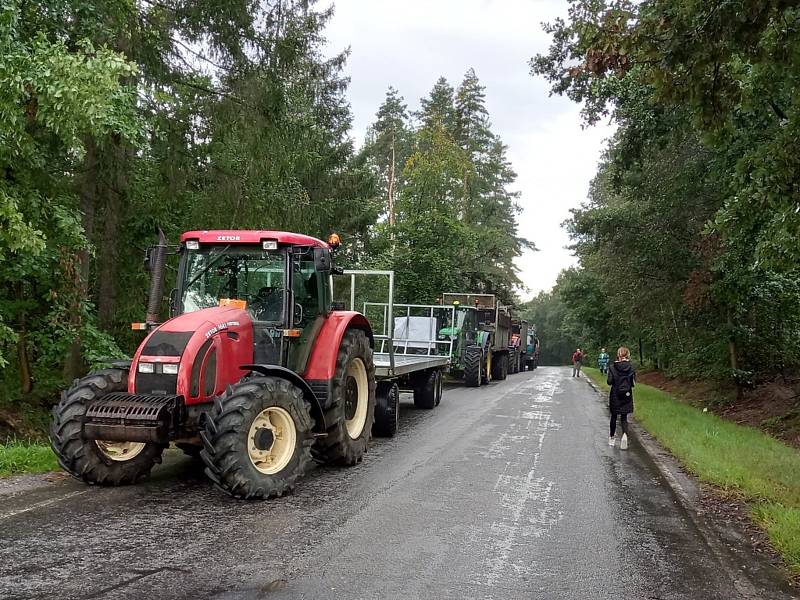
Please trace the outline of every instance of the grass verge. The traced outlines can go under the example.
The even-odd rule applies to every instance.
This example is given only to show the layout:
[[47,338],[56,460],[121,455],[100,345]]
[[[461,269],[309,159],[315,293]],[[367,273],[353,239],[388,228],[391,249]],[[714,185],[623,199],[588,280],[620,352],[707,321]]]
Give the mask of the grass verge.
[[51,471],[58,469],[57,460],[50,446],[42,443],[13,440],[0,445],[0,477],[29,473],[39,473]]
[[[636,420],[644,427],[690,471],[701,480],[743,498],[748,502],[754,520],[765,529],[774,547],[780,552],[795,575],[800,575],[800,452],[756,429],[739,425],[680,401],[660,390],[643,384],[637,384],[634,395]],[[604,390],[609,389],[598,369],[587,368],[586,373]]]

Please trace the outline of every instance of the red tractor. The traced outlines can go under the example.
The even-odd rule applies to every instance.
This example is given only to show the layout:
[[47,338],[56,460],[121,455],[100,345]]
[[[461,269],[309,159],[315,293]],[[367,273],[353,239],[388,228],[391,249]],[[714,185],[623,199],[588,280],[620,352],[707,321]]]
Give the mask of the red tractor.
[[140,327],[149,331],[130,362],[121,362],[75,381],[54,409],[51,436],[53,448],[64,470],[90,484],[127,485],[148,474],[171,441],[190,455],[200,455],[213,482],[227,493],[239,498],[269,498],[291,491],[313,461],[351,466],[361,461],[369,442],[374,416],[376,388],[372,329],[362,314],[333,307],[331,289],[332,245],[305,235],[273,231],[191,231],[181,236],[177,286],[170,296],[170,319],[159,324],[157,315],[163,292],[163,271],[167,247],[164,235],[146,257],[152,276],[147,322]]

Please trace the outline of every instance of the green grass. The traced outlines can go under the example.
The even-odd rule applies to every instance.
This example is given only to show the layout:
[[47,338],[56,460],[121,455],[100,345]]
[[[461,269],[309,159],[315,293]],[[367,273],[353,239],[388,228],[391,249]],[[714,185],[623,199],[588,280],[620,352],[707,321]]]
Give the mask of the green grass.
[[[795,574],[800,574],[800,452],[756,429],[738,425],[680,401],[660,390],[638,383],[634,392],[636,420],[698,478],[747,501],[751,508],[752,516],[766,531],[775,548],[782,554],[787,564]],[[587,368],[586,373],[604,389],[608,387],[597,369]]]
[[58,469],[57,459],[49,445],[33,442],[12,441],[0,445],[0,477],[28,473],[39,473],[51,471]]

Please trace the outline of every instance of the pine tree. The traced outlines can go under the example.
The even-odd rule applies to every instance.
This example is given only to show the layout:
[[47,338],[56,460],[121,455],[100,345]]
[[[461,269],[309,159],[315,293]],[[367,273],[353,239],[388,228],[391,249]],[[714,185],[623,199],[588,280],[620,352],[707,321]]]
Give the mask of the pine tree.
[[393,227],[395,223],[395,206],[398,189],[402,182],[401,175],[406,161],[412,152],[413,134],[410,127],[409,116],[406,105],[396,89],[389,87],[384,101],[376,112],[376,120],[367,133],[367,138],[361,154],[374,170],[379,180],[382,194],[386,201],[386,211],[389,225]]
[[437,80],[428,97],[420,99],[421,109],[415,115],[420,121],[422,127],[429,127],[435,123],[440,123],[451,135],[455,132],[456,117],[454,101],[454,89],[443,76]]

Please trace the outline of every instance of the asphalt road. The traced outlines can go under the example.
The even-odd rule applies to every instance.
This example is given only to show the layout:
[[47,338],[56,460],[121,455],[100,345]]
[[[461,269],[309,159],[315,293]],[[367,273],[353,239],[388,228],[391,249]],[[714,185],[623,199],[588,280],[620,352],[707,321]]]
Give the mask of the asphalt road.
[[37,477],[0,485],[0,598],[94,599],[241,598],[321,598],[674,599],[786,598],[779,577],[769,569],[742,568],[741,551],[736,559],[720,554],[688,513],[649,456],[635,440],[628,452],[607,446],[605,403],[582,379],[571,379],[569,369],[543,368],[477,389],[449,387],[435,412],[420,411],[404,403],[399,436],[391,440],[376,440],[362,465],[347,469],[316,468],[291,497],[253,504],[228,498],[208,484],[196,463],[174,451],[143,485],[114,489],[89,488],[71,480],[48,483]]

